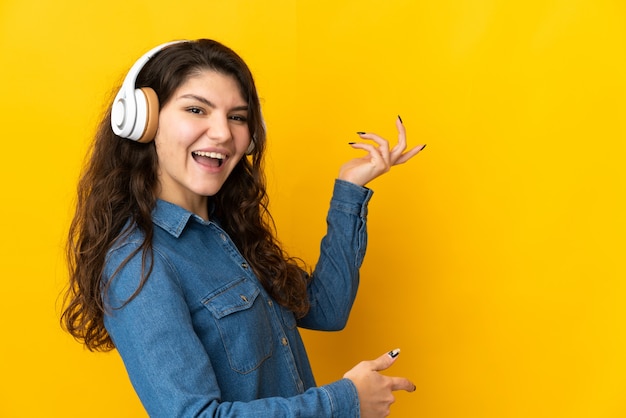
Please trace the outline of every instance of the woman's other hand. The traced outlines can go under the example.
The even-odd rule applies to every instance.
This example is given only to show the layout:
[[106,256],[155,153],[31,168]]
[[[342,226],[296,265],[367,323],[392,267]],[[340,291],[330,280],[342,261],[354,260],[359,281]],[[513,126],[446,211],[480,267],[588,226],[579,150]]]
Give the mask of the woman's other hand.
[[374,360],[361,362],[342,376],[352,381],[356,387],[359,396],[361,418],[374,418],[385,417],[389,415],[391,404],[396,400],[392,391],[402,390],[413,392],[416,386],[406,378],[396,377],[389,377],[381,374],[378,372],[385,370],[391,366],[395,361],[399,352],[399,348],[390,352],[385,354]]
[[353,148],[365,150],[369,153],[363,157],[351,160],[341,166],[338,178],[362,186],[364,186],[375,178],[389,171],[392,167],[406,162],[419,153],[426,145],[419,145],[406,151],[407,147],[406,134],[405,128],[399,115],[396,120],[396,125],[398,132],[398,141],[396,145],[390,149],[389,142],[385,139],[373,133],[357,132],[360,138],[372,141],[374,143],[349,143]]

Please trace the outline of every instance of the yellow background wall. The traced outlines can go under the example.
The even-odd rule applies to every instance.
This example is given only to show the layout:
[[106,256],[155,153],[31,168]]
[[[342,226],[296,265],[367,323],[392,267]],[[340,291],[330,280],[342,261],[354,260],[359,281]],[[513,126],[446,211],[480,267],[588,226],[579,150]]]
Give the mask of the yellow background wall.
[[402,354],[389,374],[410,376],[418,386],[415,394],[399,393],[392,417],[470,418],[626,417],[626,173],[626,3],[618,0],[428,0],[218,1],[110,0],[105,2],[22,0],[3,0],[0,6],[0,108],[1,128],[0,175],[2,204],[0,252],[0,417],[145,417],[116,353],[90,354],[58,328],[58,296],[66,279],[62,251],[78,172],[105,97],[135,59],[152,46],[171,39],[211,37],[237,49],[255,73],[271,138],[267,166],[273,211],[282,240],[290,252],[314,263],[333,179],[341,162],[358,154],[346,144],[356,139],[355,131],[370,130],[393,138],[395,114],[403,116],[411,144],[427,143],[429,147],[412,162],[371,183],[375,193],[370,209],[370,245],[362,274],[362,286],[347,329],[339,333],[304,333],[319,384],[337,379],[357,362],[401,346]]

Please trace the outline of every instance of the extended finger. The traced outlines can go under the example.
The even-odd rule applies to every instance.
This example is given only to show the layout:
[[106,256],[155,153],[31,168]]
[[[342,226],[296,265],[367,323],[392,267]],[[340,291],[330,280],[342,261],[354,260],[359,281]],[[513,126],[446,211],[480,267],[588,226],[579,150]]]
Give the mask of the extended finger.
[[405,378],[397,377],[390,377],[392,383],[391,384],[391,390],[394,391],[400,390],[404,390],[408,392],[412,392],[415,391],[416,387],[411,381]]
[[395,349],[390,351],[382,355],[376,359],[371,361],[372,370],[377,371],[381,371],[386,369],[390,367],[394,362],[400,353],[400,348]]
[[402,164],[406,162],[410,159],[416,155],[426,147],[425,143],[424,145],[419,145],[411,149],[398,157],[393,165],[397,165]]
[[398,142],[391,150],[390,155],[392,164],[396,164],[396,160],[400,157],[406,148],[407,143],[406,138],[406,130],[399,116],[396,120],[396,127],[398,131]]

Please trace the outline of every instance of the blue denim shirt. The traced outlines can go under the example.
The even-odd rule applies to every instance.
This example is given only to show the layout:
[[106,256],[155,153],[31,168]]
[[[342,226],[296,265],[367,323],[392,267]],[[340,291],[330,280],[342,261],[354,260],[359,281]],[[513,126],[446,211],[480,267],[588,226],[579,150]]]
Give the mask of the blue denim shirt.
[[[327,233],[322,241],[320,257],[315,267],[308,291],[311,304],[310,313],[298,320],[270,297],[229,237],[215,222],[207,221],[177,206],[160,200],[154,210],[153,269],[142,290],[127,305],[123,303],[136,291],[141,273],[141,254],[136,255],[117,274],[112,282],[106,300],[113,307],[105,317],[105,325],[124,362],[131,381],[147,412],[153,417],[312,417],[359,417],[359,402],[355,386],[347,378],[317,388],[298,327],[322,330],[339,330],[345,326],[357,291],[360,267],[365,253],[367,204],[372,194],[372,190],[336,179],[327,219]],[[104,274],[106,282],[129,255],[138,248],[143,239],[139,231],[112,246],[109,252]]]

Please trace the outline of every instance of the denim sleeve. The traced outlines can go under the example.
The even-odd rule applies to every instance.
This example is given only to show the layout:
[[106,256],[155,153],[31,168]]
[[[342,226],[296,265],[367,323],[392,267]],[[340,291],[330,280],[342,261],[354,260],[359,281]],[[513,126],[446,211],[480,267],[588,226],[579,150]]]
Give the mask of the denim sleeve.
[[[152,273],[139,293],[129,303],[123,303],[136,291],[141,271],[141,255],[136,255],[122,268],[111,282],[107,296],[109,311],[105,316],[105,326],[122,358],[131,381],[148,414],[152,417],[253,417],[257,418],[304,417],[318,418],[323,417],[354,418],[359,416],[359,402],[355,386],[347,378],[327,385],[310,389],[300,395],[283,398],[278,397],[254,400],[249,402],[221,402],[220,389],[209,356],[193,328],[189,308],[184,297],[176,270],[166,257],[155,250]],[[106,279],[137,246],[130,242],[113,251],[109,255],[105,272]]]
[[314,270],[309,287],[310,311],[305,317],[299,320],[298,325],[304,328],[323,330],[339,330],[345,327],[356,295],[359,282],[359,270],[364,259],[367,243],[366,221],[367,217],[367,205],[373,193],[370,189],[336,179],[327,219],[327,232],[321,242],[319,259]]

